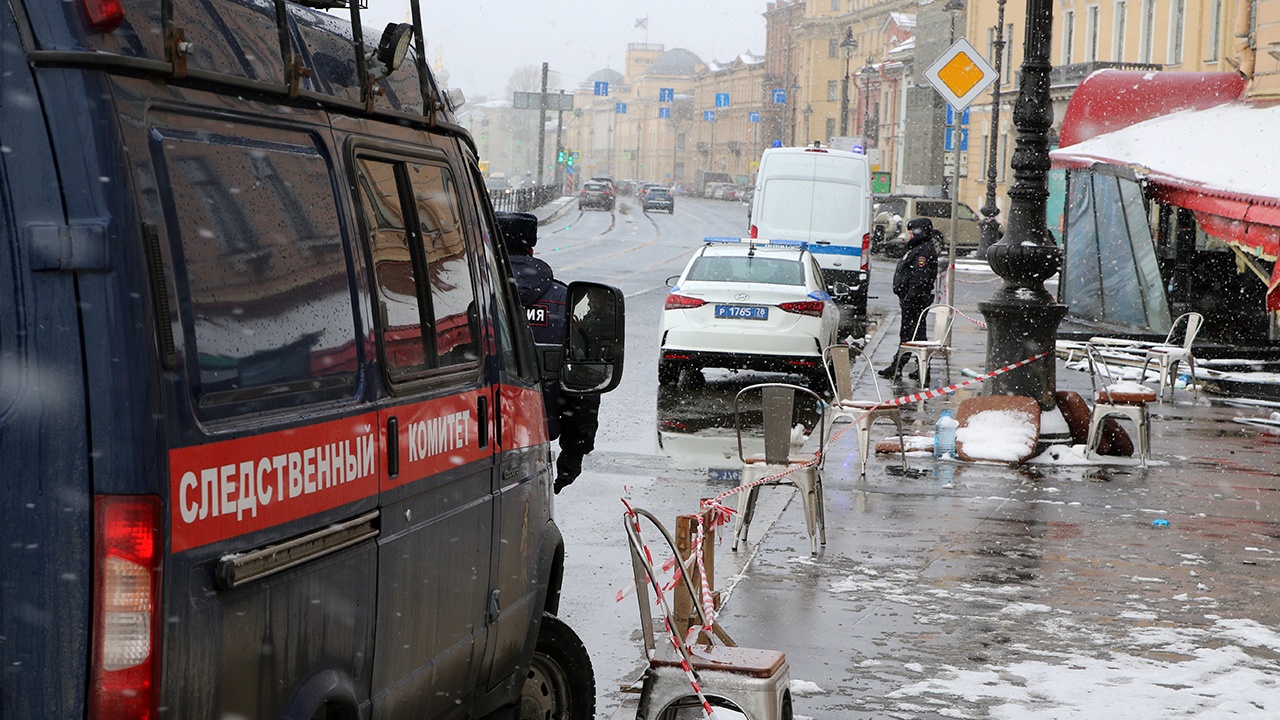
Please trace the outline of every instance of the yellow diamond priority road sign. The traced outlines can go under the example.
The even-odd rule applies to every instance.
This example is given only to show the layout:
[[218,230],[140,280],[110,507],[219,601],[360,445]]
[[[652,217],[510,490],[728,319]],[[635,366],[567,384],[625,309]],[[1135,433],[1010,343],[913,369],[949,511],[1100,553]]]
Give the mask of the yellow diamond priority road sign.
[[925,71],[925,77],[930,83],[956,111],[962,111],[984,90],[997,78],[998,74],[966,39],[960,38]]

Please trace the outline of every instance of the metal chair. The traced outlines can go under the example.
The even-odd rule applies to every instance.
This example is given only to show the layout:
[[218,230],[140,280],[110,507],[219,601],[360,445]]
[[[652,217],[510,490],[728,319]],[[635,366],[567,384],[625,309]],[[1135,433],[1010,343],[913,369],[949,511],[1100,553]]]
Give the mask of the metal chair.
[[[687,658],[703,696],[713,705],[732,709],[752,720],[780,720],[791,717],[791,699],[789,687],[789,666],[783,652],[739,647],[713,622],[713,632],[699,634],[703,641],[694,647],[672,630],[676,626],[668,605],[660,595],[662,583],[640,538],[639,519],[644,518],[657,529],[673,555],[680,558],[675,541],[663,525],[648,511],[636,507],[635,516],[624,514],[623,521],[629,542],[647,661],[636,719],[641,720],[663,720],[675,716],[680,708],[697,708],[697,699],[692,686],[680,663],[681,657]],[[658,642],[652,610],[655,605],[662,609],[665,631],[673,633],[681,649],[678,653],[669,638],[663,644]],[[699,598],[686,567],[678,580],[691,597]],[[700,627],[708,624],[700,603],[693,603]],[[723,644],[715,644],[715,638],[720,638]]]
[[[1184,362],[1188,365],[1192,382],[1193,394],[1198,395],[1196,380],[1195,358],[1192,352],[1192,345],[1203,322],[1203,316],[1195,311],[1181,314],[1174,322],[1164,343],[1152,346],[1146,349],[1142,367],[1142,377],[1145,378],[1148,365],[1154,363],[1158,369],[1159,399],[1163,400],[1166,382],[1170,388],[1171,399],[1176,389],[1175,382],[1179,365]],[[1181,344],[1175,344],[1175,338],[1181,326],[1183,330]]]
[[[811,554],[817,554],[819,544],[826,545],[821,467],[822,453],[791,454],[792,432],[796,392],[810,396],[821,413],[816,425],[820,435],[819,447],[825,446],[826,405],[820,396],[807,388],[783,383],[761,383],[742,388],[735,397],[734,408],[739,457],[743,464],[741,485],[746,485],[766,477],[792,470],[783,482],[794,484],[802,494],[807,529],[811,539]],[[740,403],[745,394],[760,392],[763,412],[764,452],[747,455],[743,449]],[[738,511],[732,548],[736,552],[740,542],[746,540],[760,486],[739,493]]]
[[[946,342],[950,335],[955,313],[954,307],[946,304],[936,304],[927,308],[918,319],[914,336],[918,335],[923,323],[929,318],[933,318],[932,336],[934,340],[915,340],[898,344],[898,358],[903,353],[910,353],[916,360],[922,380],[927,386],[930,382],[930,362],[935,355],[944,358],[946,364],[947,382],[951,382],[950,367],[950,357],[952,349]],[[905,361],[897,364],[895,378],[900,377]]]
[[[906,470],[906,458],[900,406],[885,402],[869,357],[859,349],[843,344],[835,344],[824,349],[824,358],[834,398],[832,403],[833,413],[830,419],[833,424],[840,418],[845,418],[856,424],[857,438],[861,460],[861,475],[865,476],[867,463],[871,448],[871,428],[876,419],[887,419],[897,427],[902,457],[902,468]],[[855,352],[866,362],[871,380],[877,396],[876,400],[855,400],[852,396],[852,356]]]
[[[1094,406],[1091,413],[1086,448],[1086,459],[1092,455],[1099,436],[1099,430],[1107,416],[1125,416],[1135,423],[1138,449],[1141,466],[1145,469],[1150,451],[1150,437],[1148,404],[1158,399],[1155,391],[1137,382],[1114,382],[1107,364],[1100,359],[1095,347],[1090,343],[1085,349],[1089,360],[1091,383],[1094,393]],[[1103,381],[1103,387],[1098,389],[1099,374]]]

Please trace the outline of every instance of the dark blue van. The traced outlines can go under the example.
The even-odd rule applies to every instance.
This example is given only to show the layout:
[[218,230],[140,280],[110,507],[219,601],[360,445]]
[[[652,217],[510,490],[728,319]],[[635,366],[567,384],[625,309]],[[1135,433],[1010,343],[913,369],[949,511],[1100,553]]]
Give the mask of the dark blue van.
[[[349,23],[284,0],[12,0],[0,9],[0,570],[0,718],[150,719],[592,718],[595,692],[589,659],[576,635],[556,617],[564,548],[552,517],[549,447],[536,354],[511,281],[470,136],[454,122],[452,103],[425,67],[421,15],[366,42],[355,6]],[[585,283],[570,286],[570,306],[591,307],[593,335],[569,343],[559,377],[568,391],[608,391],[620,379],[622,304],[616,289]]]

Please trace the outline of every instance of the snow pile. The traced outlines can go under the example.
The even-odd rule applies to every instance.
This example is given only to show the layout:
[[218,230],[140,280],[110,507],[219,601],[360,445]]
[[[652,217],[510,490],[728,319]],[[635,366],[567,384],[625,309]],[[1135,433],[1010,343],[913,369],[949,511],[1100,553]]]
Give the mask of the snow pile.
[[963,446],[964,454],[973,459],[1008,462],[1016,462],[1027,456],[1034,448],[1038,438],[1038,428],[1030,416],[1025,413],[1011,410],[988,410],[971,415],[966,425],[957,430],[957,443]]

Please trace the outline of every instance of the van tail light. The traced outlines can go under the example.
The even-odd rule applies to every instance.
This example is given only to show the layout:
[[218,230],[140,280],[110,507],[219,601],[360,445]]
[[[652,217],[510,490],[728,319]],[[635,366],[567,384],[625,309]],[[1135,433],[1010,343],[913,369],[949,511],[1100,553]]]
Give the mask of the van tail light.
[[682,310],[698,308],[705,304],[705,300],[672,293],[668,295],[664,305],[664,310]]
[[95,497],[95,526],[93,620],[93,659],[91,674],[89,717],[99,720],[149,720],[156,717],[156,680],[158,676],[160,551],[162,546],[159,499],[154,496],[118,496],[100,495]]
[[750,238],[754,239],[758,239],[758,227],[751,223],[750,228]]
[[787,302],[779,304],[779,308],[786,312],[796,314],[818,317],[823,316],[824,304],[822,301],[799,301],[795,302]]
[[865,233],[862,239],[861,252],[861,270],[865,272],[869,270],[871,252],[870,248],[871,242],[871,237],[870,233]]
[[125,13],[122,0],[80,0],[88,18],[90,27],[94,32],[103,33],[108,33],[113,31],[121,25],[125,18]]

